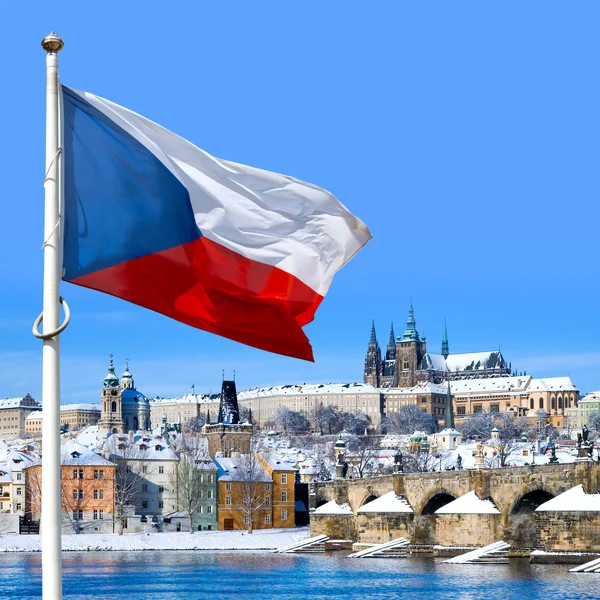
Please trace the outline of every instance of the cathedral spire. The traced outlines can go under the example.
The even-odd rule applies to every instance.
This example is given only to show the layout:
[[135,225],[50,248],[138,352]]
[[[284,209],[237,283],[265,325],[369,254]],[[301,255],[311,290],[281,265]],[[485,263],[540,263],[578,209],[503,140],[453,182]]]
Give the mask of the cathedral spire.
[[454,417],[452,396],[451,387],[450,381],[448,381],[448,386],[446,403],[445,414],[445,429],[455,429]]
[[388,350],[392,348],[396,349],[395,348],[395,336],[394,332],[393,321],[391,324],[390,334],[388,344]]
[[441,353],[444,357],[444,359],[447,359],[449,354],[449,347],[447,331],[446,318],[444,318],[444,330],[441,351]]
[[404,333],[403,337],[401,341],[419,341],[419,335],[416,329],[416,321],[414,317],[414,311],[413,306],[411,301],[407,323],[407,327]]
[[374,320],[372,321],[372,325],[370,337],[369,344],[377,344],[375,327]]

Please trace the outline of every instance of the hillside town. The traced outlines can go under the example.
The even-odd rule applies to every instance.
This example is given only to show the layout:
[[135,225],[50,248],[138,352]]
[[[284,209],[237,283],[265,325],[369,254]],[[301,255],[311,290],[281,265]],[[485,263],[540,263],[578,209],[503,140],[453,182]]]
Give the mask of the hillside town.
[[[176,398],[146,397],[136,386],[127,360],[119,378],[111,355],[106,375],[100,386],[100,402],[61,405],[61,469],[63,533],[119,534],[148,532],[248,531],[318,525],[333,505],[319,500],[319,484],[335,481],[360,481],[388,477],[564,465],[564,474],[573,466],[600,461],[598,446],[594,442],[600,430],[600,391],[582,396],[569,377],[539,378],[512,370],[500,352],[450,355],[446,327],[440,356],[429,354],[417,331],[412,305],[405,333],[396,339],[392,330],[385,357],[382,361],[373,325],[368,346],[363,383],[283,385],[237,392],[235,380],[223,378],[220,394],[190,394]],[[41,515],[41,483],[43,406],[28,394],[22,397],[0,400],[0,533],[38,533]]]

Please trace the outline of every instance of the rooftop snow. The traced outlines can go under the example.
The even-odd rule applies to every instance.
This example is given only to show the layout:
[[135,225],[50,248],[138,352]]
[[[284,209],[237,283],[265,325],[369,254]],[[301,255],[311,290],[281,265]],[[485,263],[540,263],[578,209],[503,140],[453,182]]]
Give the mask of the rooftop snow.
[[581,485],[578,485],[540,505],[535,512],[591,512],[600,512],[600,494],[586,494]]
[[254,480],[267,483],[273,481],[262,464],[258,459],[256,465],[250,465],[246,466],[245,462],[246,460],[243,455],[238,458],[230,458],[216,457],[213,459],[218,468],[218,481],[241,481],[248,480],[252,474]]
[[352,515],[353,511],[348,503],[339,504],[334,500],[333,500],[315,509],[313,514],[330,515]]
[[405,498],[397,495],[392,491],[364,505],[358,509],[357,513],[413,513],[413,510]]
[[151,405],[156,404],[199,404],[217,402],[219,401],[219,394],[210,394],[206,395],[192,394],[187,394],[181,397],[169,398],[159,398],[149,399]]
[[557,392],[562,391],[578,391],[569,376],[565,377],[546,378],[536,379],[532,379],[527,391],[531,392],[540,391],[553,391]]
[[243,400],[257,397],[290,395],[343,394],[363,394],[368,393],[375,394],[379,394],[379,390],[371,385],[362,383],[351,383],[347,384],[339,383],[334,384],[319,384],[283,385],[242,391],[238,395],[238,400]]
[[476,495],[475,491],[472,491],[443,506],[434,512],[437,514],[500,514],[500,512],[489,499],[482,500]]

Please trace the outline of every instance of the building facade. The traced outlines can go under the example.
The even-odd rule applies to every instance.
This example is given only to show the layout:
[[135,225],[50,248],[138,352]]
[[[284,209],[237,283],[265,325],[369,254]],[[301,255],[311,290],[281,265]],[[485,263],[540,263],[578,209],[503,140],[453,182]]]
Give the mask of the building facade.
[[[76,431],[87,426],[97,424],[101,414],[100,405],[94,404],[67,404],[60,406],[60,424],[65,430]],[[41,437],[43,421],[43,410],[31,412],[25,419],[25,433],[34,437]]]
[[8,441],[23,437],[26,433],[26,419],[32,412],[41,411],[40,404],[28,394],[21,398],[14,398],[0,399],[0,439]]
[[157,398],[149,400],[150,410],[150,420],[152,429],[159,427],[165,422],[172,424],[178,424],[185,425],[186,422],[201,416],[205,418],[209,421],[214,420],[217,416],[219,408],[220,394],[199,395],[195,394],[188,394],[181,397],[173,398]]

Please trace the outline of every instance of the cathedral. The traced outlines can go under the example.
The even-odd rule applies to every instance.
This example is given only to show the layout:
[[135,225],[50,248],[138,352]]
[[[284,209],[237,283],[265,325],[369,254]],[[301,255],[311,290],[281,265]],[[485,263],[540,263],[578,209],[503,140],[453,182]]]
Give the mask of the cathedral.
[[451,380],[510,376],[512,367],[505,362],[500,350],[483,352],[455,354],[450,353],[446,326],[444,323],[444,331],[440,354],[428,353],[424,336],[420,336],[417,330],[413,307],[411,302],[405,332],[395,337],[393,323],[384,359],[377,338],[373,321],[364,367],[364,382],[379,388],[408,388],[423,382],[440,383]]
[[130,431],[149,430],[150,426],[150,407],[148,399],[140,392],[135,389],[134,381],[129,370],[128,360],[126,363],[126,367],[120,381],[115,372],[112,355],[111,354],[108,372],[103,383],[101,394],[101,417],[98,423],[99,431],[106,435],[114,433],[126,433]]

